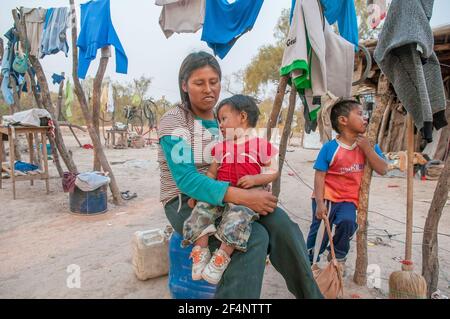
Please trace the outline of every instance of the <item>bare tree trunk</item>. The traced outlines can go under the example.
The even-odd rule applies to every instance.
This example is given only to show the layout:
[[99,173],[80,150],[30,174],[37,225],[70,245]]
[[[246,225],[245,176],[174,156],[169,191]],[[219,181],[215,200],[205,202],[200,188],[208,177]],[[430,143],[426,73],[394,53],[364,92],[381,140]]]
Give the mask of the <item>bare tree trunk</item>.
[[[359,196],[359,201],[357,221],[359,226],[357,234],[357,255],[355,271],[353,279],[355,283],[362,286],[366,285],[367,279],[367,267],[368,263],[367,250],[367,226],[369,199],[369,195],[372,173],[372,169],[366,160]],[[378,133],[381,123],[382,117],[386,109],[393,101],[393,97],[390,96],[389,91],[389,82],[386,76],[380,74],[377,91],[376,104],[376,108],[373,113],[368,127],[367,136],[372,146],[374,145],[377,139]]]
[[437,184],[428,214],[425,224],[422,246],[422,274],[427,283],[428,291],[427,290],[428,298],[437,289],[439,274],[438,245],[438,239],[437,234],[439,222],[442,215],[443,209],[448,199],[450,184],[450,156],[448,156],[446,160],[445,165]]
[[385,151],[386,151],[385,145],[384,144],[386,140],[387,134],[387,128],[389,121],[391,113],[392,115],[393,104],[392,104],[388,107],[387,107],[384,113],[382,118],[382,122],[378,136],[378,144],[384,152]]
[[[42,101],[45,108],[51,115],[53,120],[55,131],[55,142],[59,152],[65,163],[67,168],[70,172],[77,172],[76,166],[72,158],[69,154],[64,143],[64,140],[62,136],[58,122],[56,119],[55,110],[51,100],[50,94],[46,78],[41,65],[37,57],[30,55],[29,58],[32,65],[36,73],[41,90]],[[28,38],[27,40],[25,22],[19,18],[19,14],[15,8],[12,12],[16,27],[19,32],[20,41],[26,46],[29,47]]]
[[[109,58],[111,55],[109,46],[101,49],[101,58],[98,70],[94,80],[93,89],[93,112],[92,110],[93,118],[93,125],[96,131],[97,136],[100,138],[99,122],[99,118],[101,105],[101,93],[102,83],[107,66]],[[101,167],[100,161],[97,152],[94,148],[94,158],[93,171],[99,171]]]
[[101,142],[93,125],[92,117],[89,110],[85,95],[78,77],[78,49],[76,45],[77,39],[76,10],[75,9],[74,0],[69,0],[70,4],[72,20],[72,47],[73,63],[72,74],[74,82],[75,92],[79,101],[82,112],[86,122],[88,131],[97,154],[104,171],[108,172],[111,181],[109,185],[112,193],[114,204],[120,204],[122,202],[119,189],[112,170],[109,164],[101,144]]
[[[276,96],[274,102],[272,111],[269,120],[267,124],[267,140],[271,140],[272,129],[276,127],[278,118],[281,108],[285,93],[288,80],[287,76],[282,76],[279,83]],[[295,88],[291,89],[295,91]]]
[[296,96],[296,92],[295,88],[292,88],[290,93],[289,100],[289,106],[287,115],[282,135],[280,144],[279,157],[279,175],[277,179],[273,182],[273,186],[272,193],[277,198],[280,192],[281,174],[284,162],[287,146],[288,139],[291,131],[291,126],[295,110]]

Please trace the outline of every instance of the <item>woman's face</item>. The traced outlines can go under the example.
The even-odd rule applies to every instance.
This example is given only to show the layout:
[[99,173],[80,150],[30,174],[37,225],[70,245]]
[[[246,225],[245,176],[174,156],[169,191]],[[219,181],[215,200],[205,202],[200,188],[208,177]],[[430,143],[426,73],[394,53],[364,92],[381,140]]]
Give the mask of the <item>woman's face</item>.
[[221,87],[220,79],[218,74],[212,67],[207,65],[192,72],[188,80],[182,83],[182,87],[183,91],[187,92],[189,96],[191,106],[194,113],[203,113],[212,111],[218,100],[220,95]]

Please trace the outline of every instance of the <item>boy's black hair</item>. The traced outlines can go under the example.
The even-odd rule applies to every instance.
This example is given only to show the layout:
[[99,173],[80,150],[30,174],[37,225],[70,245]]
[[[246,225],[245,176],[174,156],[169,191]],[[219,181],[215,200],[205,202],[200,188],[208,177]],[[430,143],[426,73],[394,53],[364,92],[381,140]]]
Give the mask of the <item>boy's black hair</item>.
[[338,120],[339,116],[343,116],[348,117],[351,111],[356,107],[361,105],[358,101],[349,99],[342,99],[344,100],[339,100],[332,108],[330,116],[332,127],[337,133],[341,133],[339,129],[339,124]]
[[256,103],[255,99],[249,96],[245,95],[238,94],[228,98],[222,100],[219,104],[216,111],[218,115],[220,109],[225,105],[230,105],[235,111],[240,112],[244,112],[247,114],[247,118],[249,126],[253,128],[256,127],[260,112]]

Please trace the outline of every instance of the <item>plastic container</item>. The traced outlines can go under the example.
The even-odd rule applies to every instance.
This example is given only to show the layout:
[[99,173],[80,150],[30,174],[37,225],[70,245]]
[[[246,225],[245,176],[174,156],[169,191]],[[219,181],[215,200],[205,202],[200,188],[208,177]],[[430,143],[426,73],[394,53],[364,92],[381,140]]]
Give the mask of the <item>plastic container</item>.
[[162,276],[167,275],[169,271],[168,250],[169,252],[169,237],[171,232],[166,227],[166,232],[160,229],[156,229],[144,231],[139,231],[135,232],[132,244],[133,246],[133,251],[132,262],[134,271],[137,278],[141,280],[145,280]]
[[177,299],[211,299],[215,297],[216,285],[212,285],[203,280],[196,281],[192,280],[192,262],[189,258],[193,246],[189,246],[185,248],[181,248],[182,236],[174,231],[171,237],[169,244],[169,262],[170,264],[168,285],[172,298]]
[[70,211],[75,214],[90,215],[105,213],[107,210],[107,185],[104,185],[93,191],[85,192],[81,190],[75,186],[74,192],[69,193]]

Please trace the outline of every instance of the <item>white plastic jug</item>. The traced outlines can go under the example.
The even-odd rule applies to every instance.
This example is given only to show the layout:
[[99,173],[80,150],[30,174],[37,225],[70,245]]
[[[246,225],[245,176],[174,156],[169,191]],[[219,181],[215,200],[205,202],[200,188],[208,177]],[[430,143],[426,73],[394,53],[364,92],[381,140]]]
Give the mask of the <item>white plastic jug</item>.
[[145,280],[162,276],[167,275],[169,270],[169,262],[168,258],[169,248],[169,240],[173,230],[170,226],[167,226],[165,230],[157,229],[135,232],[132,245],[133,245],[133,249],[132,264],[137,278],[141,280]]

